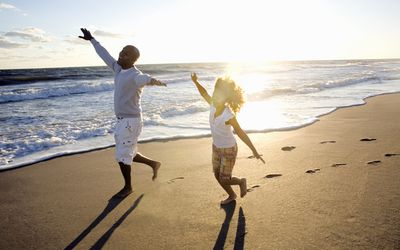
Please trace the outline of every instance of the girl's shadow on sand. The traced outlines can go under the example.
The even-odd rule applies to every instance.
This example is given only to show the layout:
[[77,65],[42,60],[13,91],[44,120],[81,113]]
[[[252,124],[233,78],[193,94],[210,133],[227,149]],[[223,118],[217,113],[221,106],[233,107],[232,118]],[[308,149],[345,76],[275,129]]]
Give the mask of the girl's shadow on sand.
[[[66,250],[75,248],[102,220],[116,207],[125,199],[110,199],[107,205],[102,212],[86,229],[82,231],[82,233],[73,240],[65,249]],[[145,194],[141,194],[134,202],[132,206],[121,216],[105,234],[101,237],[97,241],[90,249],[101,249],[110,237],[114,231],[139,204],[144,195]]]
[[[232,219],[236,206],[236,201],[234,201],[230,203],[220,207],[225,210],[226,215],[225,219],[221,226],[221,228],[213,249],[215,250],[224,249],[224,247],[229,229],[231,219]],[[236,233],[235,241],[234,245],[234,249],[244,249],[244,243],[246,231],[246,223],[244,213],[242,208],[241,206],[239,210],[238,223]]]

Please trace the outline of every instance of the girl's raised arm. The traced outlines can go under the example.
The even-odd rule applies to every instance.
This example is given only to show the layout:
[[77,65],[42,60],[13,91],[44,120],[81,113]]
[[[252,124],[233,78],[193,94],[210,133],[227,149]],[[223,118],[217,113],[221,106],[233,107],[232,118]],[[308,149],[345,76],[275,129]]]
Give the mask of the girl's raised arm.
[[234,117],[228,121],[226,122],[229,123],[234,129],[234,130],[240,139],[252,150],[253,154],[253,155],[256,159],[260,159],[265,165],[265,161],[257,151],[251,141],[247,134],[242,129],[237,121],[236,117]]
[[192,81],[194,82],[200,94],[205,100],[208,104],[211,104],[211,98],[207,91],[206,90],[198,81],[198,79],[196,73],[192,73],[191,76]]

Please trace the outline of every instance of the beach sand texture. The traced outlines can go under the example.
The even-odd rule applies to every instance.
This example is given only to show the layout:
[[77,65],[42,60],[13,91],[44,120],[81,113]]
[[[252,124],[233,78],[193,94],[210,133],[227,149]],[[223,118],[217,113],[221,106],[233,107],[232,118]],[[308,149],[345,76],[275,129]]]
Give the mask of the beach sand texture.
[[142,143],[138,147],[142,153],[163,162],[158,180],[151,182],[151,169],[145,165],[133,164],[134,193],[121,201],[108,201],[111,196],[122,187],[122,178],[113,156],[113,148],[57,158],[25,167],[0,173],[0,249],[100,249],[209,249],[215,248],[239,249],[400,249],[400,94],[388,94],[367,99],[366,105],[340,109],[323,117],[312,125],[292,131],[250,134],[251,139],[267,162],[266,166],[248,156],[252,153],[242,142],[238,142],[239,152],[234,175],[247,178],[249,192],[246,197],[221,209],[218,202],[226,196],[213,177],[211,163],[211,138],[187,139]]

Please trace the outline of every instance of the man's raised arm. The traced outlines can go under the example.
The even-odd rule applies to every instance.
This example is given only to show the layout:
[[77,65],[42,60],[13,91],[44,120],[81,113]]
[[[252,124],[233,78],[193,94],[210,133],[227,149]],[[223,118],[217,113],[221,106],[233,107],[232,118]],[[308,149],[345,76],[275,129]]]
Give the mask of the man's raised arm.
[[81,28],[81,30],[83,34],[83,36],[79,36],[79,38],[90,41],[94,47],[96,51],[96,52],[106,64],[109,67],[114,71],[115,71],[115,66],[117,65],[117,61],[111,56],[105,48],[101,46],[99,42],[91,35],[90,31],[89,31],[85,28]]

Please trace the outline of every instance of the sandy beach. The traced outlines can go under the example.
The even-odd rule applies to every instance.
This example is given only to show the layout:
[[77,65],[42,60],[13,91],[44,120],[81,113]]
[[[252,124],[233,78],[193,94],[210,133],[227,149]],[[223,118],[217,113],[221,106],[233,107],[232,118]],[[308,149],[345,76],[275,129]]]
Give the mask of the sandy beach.
[[133,164],[134,193],[121,201],[109,201],[110,197],[122,187],[122,178],[113,156],[113,148],[57,158],[25,167],[0,173],[0,249],[174,249],[210,249],[214,248],[241,249],[400,249],[400,94],[388,94],[367,99],[366,105],[339,109],[309,126],[291,131],[249,134],[252,140],[266,161],[266,165],[248,157],[251,152],[243,143],[239,142],[239,152],[234,175],[247,177],[249,192],[246,197],[224,208],[220,208],[219,202],[225,195],[213,177],[211,165],[211,138],[185,139],[158,142],[140,143],[139,148],[142,153],[163,162],[158,178],[154,183],[151,179],[151,169],[145,165]]

